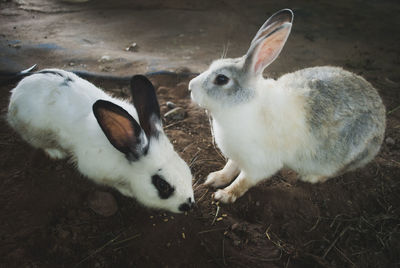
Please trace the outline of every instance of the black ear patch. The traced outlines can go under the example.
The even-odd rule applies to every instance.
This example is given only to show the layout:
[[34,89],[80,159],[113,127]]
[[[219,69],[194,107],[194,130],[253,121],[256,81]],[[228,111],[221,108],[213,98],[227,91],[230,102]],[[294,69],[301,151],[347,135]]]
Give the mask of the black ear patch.
[[125,110],[121,107],[111,102],[103,100],[98,100],[93,105],[93,113],[105,135],[113,146],[118,150],[126,155],[129,159],[136,160],[147,151],[147,144],[142,139],[144,135],[141,135],[142,129],[133,117]]
[[153,175],[152,178],[152,184],[154,185],[158,192],[159,197],[162,199],[167,199],[172,195],[175,190],[175,188],[173,187],[159,175]]
[[134,75],[131,80],[131,94],[133,99],[133,103],[137,111],[140,123],[141,126],[148,137],[153,136],[158,136],[157,124],[161,125],[160,107],[157,98],[154,87],[150,81],[146,77],[142,75]]

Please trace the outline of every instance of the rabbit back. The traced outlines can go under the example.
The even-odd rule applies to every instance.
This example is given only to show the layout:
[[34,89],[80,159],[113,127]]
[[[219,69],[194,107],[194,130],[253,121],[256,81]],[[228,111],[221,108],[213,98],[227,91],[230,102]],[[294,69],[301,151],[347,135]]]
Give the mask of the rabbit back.
[[32,75],[23,79],[12,91],[8,112],[7,119],[11,126],[29,143],[35,147],[45,149],[53,158],[62,158],[72,152],[74,152],[73,156],[77,157],[76,153],[82,150],[90,151],[94,148],[103,147],[107,144],[93,115],[91,107],[96,100],[101,99],[112,101],[123,107],[135,117],[137,117],[135,109],[122,100],[114,99],[104,92],[87,81],[71,73],[56,69],[47,69]]
[[346,71],[341,68],[325,66],[302,69],[296,72],[282,76],[278,81],[281,85],[294,91],[299,91],[299,97],[303,98],[307,128],[313,144],[311,151],[300,153],[299,159],[308,159],[309,165],[299,164],[297,169],[304,169],[302,173],[310,173],[312,170],[305,170],[308,168],[322,171],[326,169],[327,173],[339,174],[362,166],[374,158],[378,152],[384,136],[385,124],[385,108],[377,91],[371,84],[361,77],[353,73]]

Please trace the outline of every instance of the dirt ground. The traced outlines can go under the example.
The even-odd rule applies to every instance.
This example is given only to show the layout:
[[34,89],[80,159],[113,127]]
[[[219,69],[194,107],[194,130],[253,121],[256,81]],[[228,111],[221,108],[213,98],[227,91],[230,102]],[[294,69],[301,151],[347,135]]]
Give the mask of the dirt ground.
[[[303,67],[321,65],[338,65],[362,75],[378,89],[387,109],[387,130],[381,151],[374,161],[361,169],[316,185],[300,182],[292,171],[284,170],[252,189],[232,205],[218,205],[211,201],[212,189],[201,186],[207,174],[223,167],[225,160],[213,144],[207,116],[204,111],[192,103],[187,91],[188,78],[158,75],[151,78],[157,89],[162,113],[169,111],[165,103],[170,100],[187,111],[184,120],[173,121],[165,120],[164,127],[176,149],[192,169],[197,208],[184,216],[144,208],[134,200],[123,196],[114,190],[96,185],[79,174],[68,161],[52,161],[42,152],[26,145],[4,121],[10,90],[15,84],[0,84],[0,106],[2,117],[0,123],[0,267],[306,267],[400,267],[400,22],[398,18],[400,7],[399,1],[245,1],[183,1],[179,0],[99,1],[72,4],[53,0],[1,0],[0,5],[0,71],[20,70],[36,63],[42,68],[53,67],[125,75],[162,70],[201,72],[214,59],[219,58],[224,50],[228,49],[228,58],[244,54],[252,37],[266,18],[277,10],[287,7],[294,9],[295,19],[292,34],[279,59],[268,68],[268,76],[274,77]],[[116,199],[117,213],[107,217],[95,212],[90,200],[99,193],[107,193]],[[126,95],[126,87],[98,80],[95,84],[118,96]],[[132,43],[138,44],[130,51],[124,50]]]

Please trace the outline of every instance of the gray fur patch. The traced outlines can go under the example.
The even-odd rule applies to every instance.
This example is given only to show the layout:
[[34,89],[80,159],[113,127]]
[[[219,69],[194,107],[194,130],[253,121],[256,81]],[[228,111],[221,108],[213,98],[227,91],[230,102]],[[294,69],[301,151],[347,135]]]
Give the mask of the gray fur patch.
[[63,86],[67,86],[72,82],[74,81],[69,77],[65,78],[64,81],[59,85]]
[[[243,81],[247,81],[247,76],[241,69],[236,66],[227,66],[213,71],[204,81],[203,87],[206,91],[207,95],[211,98],[223,104],[238,104],[249,101],[254,94],[253,90],[243,86]],[[230,87],[224,86],[215,85],[213,81],[218,74],[223,74],[227,76],[230,80]]]
[[337,168],[344,171],[351,168],[367,162],[374,157],[378,150],[382,141],[385,127],[385,111],[380,98],[375,89],[366,81],[361,77],[338,68],[324,67],[306,69],[299,71],[301,76],[307,79],[305,86],[311,88],[307,99],[306,108],[308,116],[307,121],[309,126],[310,132],[317,141],[317,151],[314,157],[317,162],[323,166],[324,164],[331,165],[337,163]]

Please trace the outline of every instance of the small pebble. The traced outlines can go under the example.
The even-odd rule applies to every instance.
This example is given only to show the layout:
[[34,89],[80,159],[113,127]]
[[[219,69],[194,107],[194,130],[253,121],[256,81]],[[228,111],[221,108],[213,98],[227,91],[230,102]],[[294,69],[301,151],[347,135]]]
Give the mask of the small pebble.
[[171,89],[168,87],[163,86],[159,86],[157,89],[157,93],[162,95],[165,94],[169,94],[169,93]]
[[112,72],[115,70],[110,66],[99,66],[99,69],[103,72]]
[[164,116],[166,119],[175,120],[180,120],[184,119],[186,115],[186,111],[182,108],[181,107],[177,107],[173,109],[164,114]]
[[184,82],[183,82],[176,84],[175,91],[176,97],[181,98],[183,98],[189,95],[188,84]]
[[173,109],[177,107],[176,104],[170,101],[168,101],[167,100],[166,105],[169,109]]
[[133,42],[135,43],[131,43],[128,47],[125,48],[126,51],[134,52],[137,52],[138,51],[138,47],[137,43]]
[[118,206],[114,197],[110,193],[106,192],[98,191],[94,191],[96,192],[91,193],[88,198],[88,206],[96,213],[102,216],[107,217],[114,215],[118,210]]
[[238,228],[239,227],[239,223],[235,223],[231,226],[231,230],[234,230]]
[[110,62],[111,61],[111,57],[107,55],[104,55],[97,61],[102,63],[106,62]]
[[389,137],[387,137],[385,141],[388,145],[394,145],[395,144],[395,140],[393,138]]

